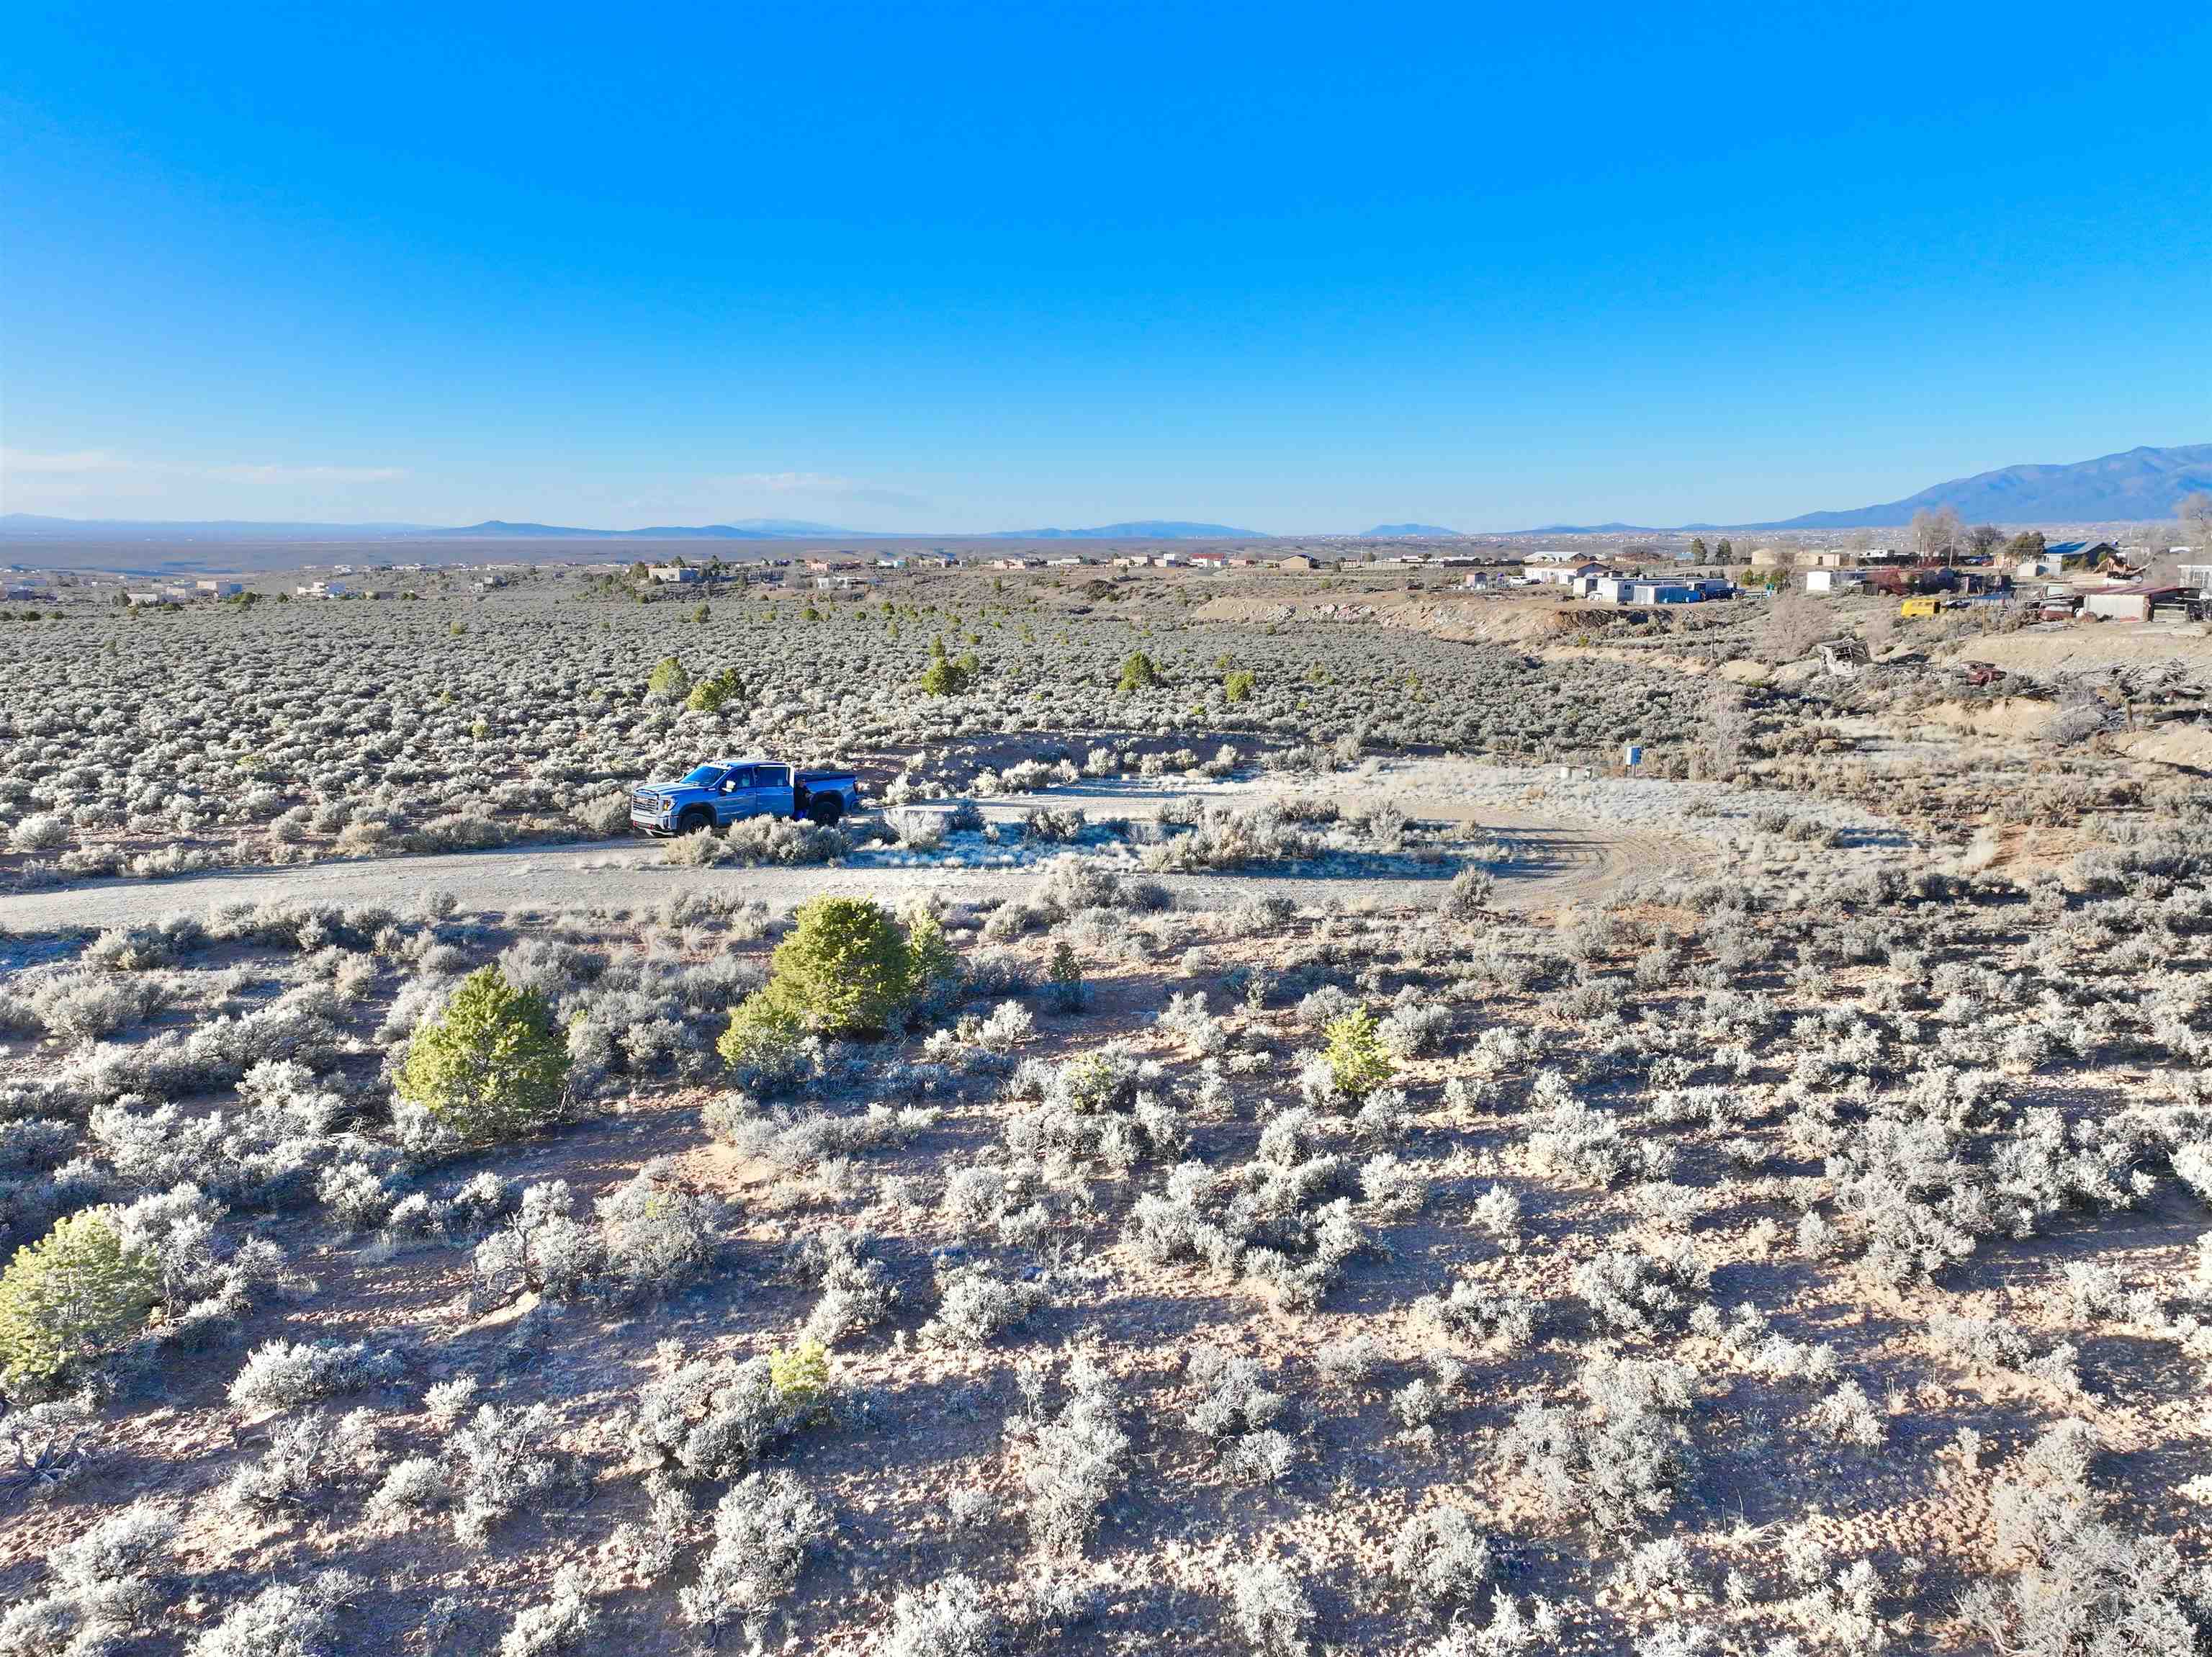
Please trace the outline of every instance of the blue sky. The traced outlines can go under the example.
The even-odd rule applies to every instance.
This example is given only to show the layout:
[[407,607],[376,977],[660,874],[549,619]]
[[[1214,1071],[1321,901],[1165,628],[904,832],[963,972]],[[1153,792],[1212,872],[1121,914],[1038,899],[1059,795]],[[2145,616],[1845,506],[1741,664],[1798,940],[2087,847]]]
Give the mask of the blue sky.
[[2145,29],[2053,6],[1382,7],[935,4],[689,9],[46,6],[15,8],[0,67],[0,507],[77,515],[470,521],[492,516],[615,527],[775,515],[884,529],[981,529],[1178,516],[1284,532],[1358,529],[1387,518],[1488,529],[1557,521],[1737,521],[1896,497],[1952,474],[2212,437],[2212,9],[2173,7]]

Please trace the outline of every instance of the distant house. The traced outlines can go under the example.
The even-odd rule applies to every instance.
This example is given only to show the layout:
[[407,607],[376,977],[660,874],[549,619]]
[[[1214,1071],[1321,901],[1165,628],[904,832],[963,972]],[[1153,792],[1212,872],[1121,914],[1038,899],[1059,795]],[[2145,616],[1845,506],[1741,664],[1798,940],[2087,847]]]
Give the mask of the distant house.
[[1854,567],[1856,562],[1856,553],[1841,549],[1815,549],[1808,554],[1801,554],[1797,561],[1801,568],[1808,564],[1814,569],[1842,570]]
[[909,559],[902,556],[885,556],[876,558],[877,568],[902,570],[908,567]]
[[1837,566],[1811,568],[1805,574],[1805,590],[1809,594],[1840,594],[1864,590],[1868,579],[1865,571]]
[[1617,604],[1643,606],[1697,603],[1732,594],[1735,588],[1723,582],[1703,578],[1689,581],[1606,575],[1592,582],[1590,596]]
[[238,581],[213,579],[203,579],[197,582],[195,590],[198,596],[204,599],[218,600],[241,594],[244,589],[242,582]]
[[1771,546],[1759,546],[1753,549],[1750,555],[1750,566],[1755,568],[1778,568],[1789,567],[1789,556],[1780,550]]
[[1186,561],[1183,555],[1170,552],[1155,555],[1152,561],[1154,567],[1165,568],[1182,567]]
[[700,580],[702,572],[696,569],[683,565],[668,564],[649,566],[648,576],[654,583],[678,585],[695,583]]
[[294,596],[303,599],[337,599],[347,595],[349,589],[345,582],[333,581],[317,581],[313,582],[295,586]]
[[1525,580],[1547,584],[1565,584],[1596,577],[1608,573],[1605,566],[1593,561],[1564,564],[1544,560],[1534,560],[1523,563],[1522,572]]
[[2118,556],[2118,548],[2111,542],[2077,541],[2048,544],[2041,553],[2020,560],[2014,569],[2014,578],[2024,580],[2045,579],[2099,569]]
[[180,595],[174,591],[167,589],[128,589],[125,594],[127,605],[133,608],[176,607],[180,602]]
[[1276,560],[1275,566],[1279,570],[1296,573],[1308,573],[1328,567],[1324,562],[1307,554],[1292,554]]
[[2198,592],[2212,589],[2212,564],[2182,564],[2179,567],[2179,580],[2184,588]]
[[1057,568],[1086,567],[1091,562],[1090,558],[1079,555],[1063,555],[1045,560],[1047,567]]
[[1588,562],[1587,553],[1578,549],[1565,547],[1534,548],[1523,553],[1522,560],[1525,564],[1558,564],[1577,565]]
[[1192,555],[1189,563],[1193,569],[1218,571],[1226,568],[1228,564],[1227,554],[1202,552]]

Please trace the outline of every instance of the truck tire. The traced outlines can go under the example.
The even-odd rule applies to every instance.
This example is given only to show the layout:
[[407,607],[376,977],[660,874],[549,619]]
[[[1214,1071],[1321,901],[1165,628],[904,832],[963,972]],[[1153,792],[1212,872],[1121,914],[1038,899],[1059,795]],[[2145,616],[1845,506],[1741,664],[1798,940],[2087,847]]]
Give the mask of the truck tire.
[[805,807],[806,813],[812,821],[822,826],[834,826],[842,816],[843,802],[842,796],[833,792],[810,796]]
[[693,807],[686,809],[679,814],[675,825],[675,832],[678,835],[687,835],[707,830],[712,825],[712,813],[703,807]]

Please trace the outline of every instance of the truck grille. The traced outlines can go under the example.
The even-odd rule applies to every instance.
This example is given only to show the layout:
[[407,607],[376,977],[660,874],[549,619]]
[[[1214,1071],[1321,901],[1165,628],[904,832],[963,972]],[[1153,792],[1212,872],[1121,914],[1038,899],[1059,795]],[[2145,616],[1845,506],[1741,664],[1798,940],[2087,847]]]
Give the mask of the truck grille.
[[634,814],[658,817],[661,808],[661,803],[657,797],[645,793],[639,793],[633,795],[632,808]]

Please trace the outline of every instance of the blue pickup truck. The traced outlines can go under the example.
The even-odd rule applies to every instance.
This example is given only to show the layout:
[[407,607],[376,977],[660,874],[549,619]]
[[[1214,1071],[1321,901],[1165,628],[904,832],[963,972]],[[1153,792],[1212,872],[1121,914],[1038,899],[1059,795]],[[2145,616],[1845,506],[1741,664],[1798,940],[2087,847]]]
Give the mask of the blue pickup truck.
[[632,827],[655,835],[685,834],[726,825],[741,819],[763,815],[807,819],[828,826],[860,807],[858,777],[849,771],[799,769],[787,763],[749,758],[714,759],[697,766],[678,781],[647,783],[634,792],[629,812]]

